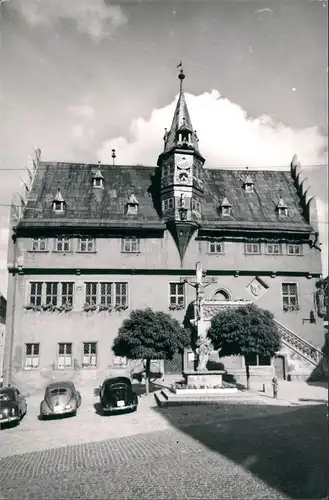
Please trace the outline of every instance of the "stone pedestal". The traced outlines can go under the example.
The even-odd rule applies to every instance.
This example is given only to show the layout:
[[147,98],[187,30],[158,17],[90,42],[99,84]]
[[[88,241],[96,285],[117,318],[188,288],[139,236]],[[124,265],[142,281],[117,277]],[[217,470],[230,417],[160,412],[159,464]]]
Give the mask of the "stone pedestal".
[[201,386],[209,386],[210,388],[216,386],[222,386],[222,375],[226,373],[224,370],[210,371],[205,371],[188,371],[183,373],[184,377],[186,386],[195,386],[199,388]]

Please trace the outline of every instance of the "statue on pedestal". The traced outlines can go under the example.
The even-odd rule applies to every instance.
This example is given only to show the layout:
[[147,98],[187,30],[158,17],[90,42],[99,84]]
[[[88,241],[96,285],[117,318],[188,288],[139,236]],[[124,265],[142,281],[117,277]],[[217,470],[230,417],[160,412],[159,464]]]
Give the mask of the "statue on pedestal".
[[197,371],[207,371],[207,370],[206,366],[209,358],[209,356],[213,350],[213,347],[210,340],[204,337],[202,337],[198,339],[196,352],[198,356],[198,357]]

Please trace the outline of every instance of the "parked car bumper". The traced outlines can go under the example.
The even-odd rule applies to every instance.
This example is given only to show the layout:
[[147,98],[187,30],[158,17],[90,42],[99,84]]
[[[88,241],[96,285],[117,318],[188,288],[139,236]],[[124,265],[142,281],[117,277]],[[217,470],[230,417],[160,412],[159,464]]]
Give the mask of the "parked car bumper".
[[0,419],[0,425],[4,423],[16,422],[20,420],[20,417],[16,415],[17,416],[8,416],[1,418]]
[[75,409],[69,408],[71,409],[61,409],[57,411],[50,410],[41,410],[40,415],[45,416],[49,416],[49,417],[61,415],[65,415],[72,414],[76,413],[77,410]]
[[137,409],[137,404],[129,404],[129,405],[118,407],[102,407],[102,411],[105,413],[114,413],[118,412],[118,413],[122,411],[129,410]]

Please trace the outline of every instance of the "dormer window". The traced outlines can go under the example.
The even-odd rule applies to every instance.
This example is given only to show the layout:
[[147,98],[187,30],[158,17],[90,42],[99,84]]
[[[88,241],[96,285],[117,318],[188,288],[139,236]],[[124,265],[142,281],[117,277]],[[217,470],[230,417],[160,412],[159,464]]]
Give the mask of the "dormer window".
[[93,176],[93,187],[98,188],[104,188],[104,178],[99,167],[97,171]]
[[244,181],[244,184],[243,184],[245,192],[250,193],[254,192],[254,182],[250,175],[247,175],[247,176]]
[[61,193],[60,188],[59,186],[58,189],[58,190],[56,195],[52,203],[53,212],[60,213],[64,212],[64,209],[65,201]]
[[138,211],[139,203],[134,194],[131,194],[126,204],[126,213],[129,215],[137,215]]
[[280,198],[278,203],[276,207],[277,212],[280,218],[281,217],[285,217],[288,215],[288,211],[287,206],[284,201],[280,192]]
[[231,214],[231,209],[232,207],[230,203],[226,197],[227,196],[225,196],[220,206],[220,209],[221,215],[226,216],[230,216]]

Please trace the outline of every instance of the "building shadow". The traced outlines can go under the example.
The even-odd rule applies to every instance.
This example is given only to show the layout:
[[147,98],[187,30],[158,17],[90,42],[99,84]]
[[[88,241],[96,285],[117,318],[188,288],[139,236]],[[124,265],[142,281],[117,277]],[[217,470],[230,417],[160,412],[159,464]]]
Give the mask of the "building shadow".
[[[159,413],[168,420],[170,424],[185,433],[213,451],[218,453],[239,465],[261,479],[271,487],[294,499],[322,499],[327,497],[327,476],[328,464],[327,460],[328,442],[327,405],[323,404],[313,406],[289,407],[225,403],[218,404],[218,420],[212,424],[206,423],[207,405],[197,408],[201,414],[197,424],[187,426],[182,423],[182,407],[154,408],[153,410]],[[191,413],[191,406],[186,406],[186,412]]]

